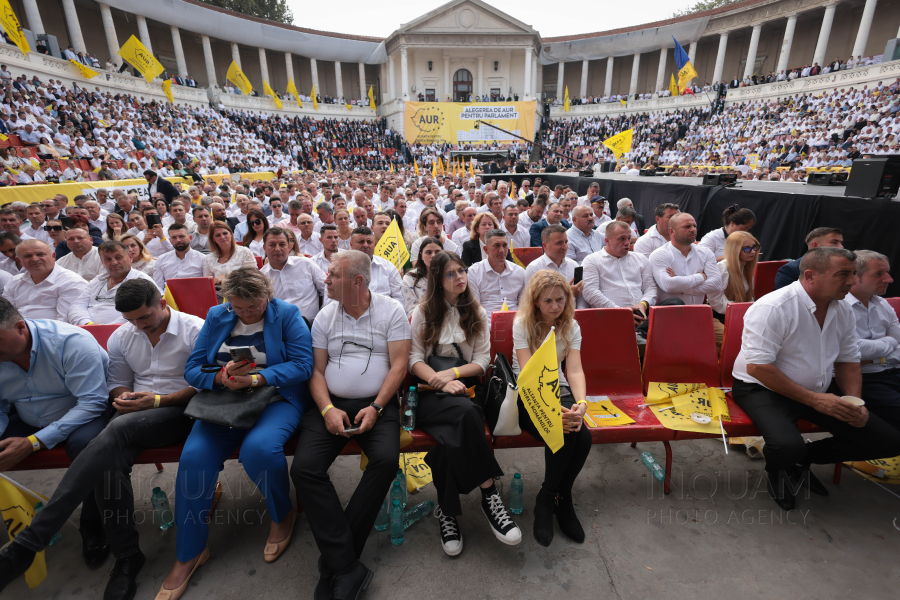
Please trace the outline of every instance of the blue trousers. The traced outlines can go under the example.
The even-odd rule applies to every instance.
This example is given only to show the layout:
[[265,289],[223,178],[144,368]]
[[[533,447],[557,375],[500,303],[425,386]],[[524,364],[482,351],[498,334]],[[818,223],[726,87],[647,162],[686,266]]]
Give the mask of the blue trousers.
[[214,497],[217,480],[226,461],[240,445],[239,459],[248,475],[261,492],[274,522],[279,523],[286,518],[292,507],[290,496],[290,482],[283,447],[299,425],[302,415],[302,409],[284,400],[268,404],[253,428],[247,430],[233,429],[200,421],[195,422],[180,457],[176,485],[177,560],[187,562],[201,553],[207,544],[209,530],[207,521]]

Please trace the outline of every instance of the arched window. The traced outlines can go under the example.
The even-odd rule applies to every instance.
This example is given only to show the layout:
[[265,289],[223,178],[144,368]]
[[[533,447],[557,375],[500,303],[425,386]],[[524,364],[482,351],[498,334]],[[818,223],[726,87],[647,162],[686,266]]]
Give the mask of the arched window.
[[469,102],[469,95],[473,93],[473,78],[471,73],[465,69],[458,69],[453,76],[453,101],[458,102]]

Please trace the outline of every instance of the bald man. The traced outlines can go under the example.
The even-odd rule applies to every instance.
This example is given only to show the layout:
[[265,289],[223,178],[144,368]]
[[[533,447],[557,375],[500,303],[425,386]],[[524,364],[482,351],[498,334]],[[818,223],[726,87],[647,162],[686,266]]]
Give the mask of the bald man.
[[87,282],[83,277],[56,264],[52,248],[43,241],[31,239],[24,241],[16,247],[16,254],[26,271],[13,277],[3,290],[3,294],[26,319],[47,319],[65,321],[70,306],[83,292],[87,287]]

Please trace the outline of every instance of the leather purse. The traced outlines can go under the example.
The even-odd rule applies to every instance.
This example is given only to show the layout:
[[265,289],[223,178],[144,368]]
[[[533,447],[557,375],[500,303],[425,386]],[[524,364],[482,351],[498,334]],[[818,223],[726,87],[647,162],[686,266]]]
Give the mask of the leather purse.
[[[461,349],[458,344],[452,343],[458,357],[445,357],[432,354],[427,360],[427,364],[436,372],[462,367],[469,364],[464,358]],[[464,384],[466,388],[474,387],[478,382],[478,376],[470,376],[457,379]],[[438,392],[438,395],[447,395],[446,393]]]
[[[252,428],[265,408],[272,402],[283,398],[278,392],[277,387],[267,385],[258,387],[252,387],[241,390],[233,390],[226,388],[218,390],[200,390],[189,402],[183,413],[190,418],[226,427],[237,429],[248,429]],[[215,371],[221,370],[220,366],[215,366]],[[209,372],[206,366],[201,371]]]
[[522,431],[519,424],[518,393],[517,378],[504,354],[499,351],[495,357],[491,373],[491,377],[486,386],[483,410],[487,424],[494,436],[507,436],[520,435]]

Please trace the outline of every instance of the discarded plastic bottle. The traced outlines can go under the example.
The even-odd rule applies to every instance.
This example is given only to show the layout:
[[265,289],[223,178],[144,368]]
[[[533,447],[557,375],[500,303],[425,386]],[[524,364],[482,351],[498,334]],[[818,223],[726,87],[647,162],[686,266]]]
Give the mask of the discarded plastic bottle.
[[401,508],[405,509],[408,503],[408,494],[407,479],[403,469],[398,469],[397,475],[395,481],[400,482],[401,492],[400,502]]
[[160,487],[155,487],[152,492],[151,500],[151,504],[155,513],[156,519],[161,529],[166,530],[174,525],[174,515],[169,503],[166,493],[162,491]]
[[513,514],[520,515],[523,511],[523,500],[524,484],[520,473],[515,473],[510,486],[510,510]]
[[652,453],[648,451],[644,451],[640,455],[641,460],[644,464],[651,472],[656,479],[663,482],[665,478],[665,471],[656,460]]
[[434,501],[430,500],[420,503],[410,510],[404,513],[404,529],[407,529],[414,524],[426,516],[430,514],[434,506]]
[[[49,545],[52,545],[58,542],[61,538],[61,533],[57,532],[50,540]],[[43,502],[39,501],[35,506],[35,515],[42,510],[44,506]]]
[[403,511],[398,500],[392,500],[392,503],[390,511],[390,520],[391,542],[394,545],[401,545],[404,540],[404,516]]
[[387,499],[387,495],[383,501],[380,511],[377,516],[376,521],[374,526],[375,530],[380,532],[384,531],[388,528],[389,524],[388,497]]
[[415,386],[410,386],[405,403],[402,424],[402,428],[407,431],[411,431],[415,428],[416,420],[416,412],[418,400]]

